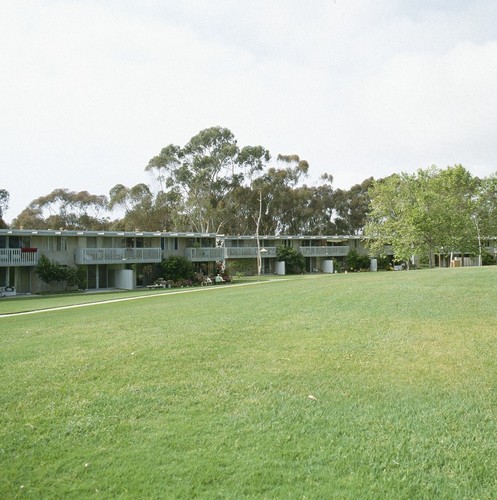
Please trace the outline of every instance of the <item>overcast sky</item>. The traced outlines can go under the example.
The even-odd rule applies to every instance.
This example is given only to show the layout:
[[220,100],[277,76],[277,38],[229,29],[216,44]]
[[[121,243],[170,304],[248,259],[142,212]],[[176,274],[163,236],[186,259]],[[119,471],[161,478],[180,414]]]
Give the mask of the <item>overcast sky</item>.
[[295,153],[310,163],[310,185],[324,172],[332,174],[336,188],[347,188],[371,176],[378,178],[400,171],[409,172],[435,164],[440,167],[461,163],[475,175],[485,176],[497,171],[497,0],[489,0],[117,0],[0,0],[0,186],[11,193],[10,208],[3,218],[9,222],[34,199],[59,187],[107,195],[115,184],[131,185],[152,180],[144,170],[149,160],[170,142],[182,146],[200,130],[217,125],[231,129],[241,146],[262,144],[274,155]]

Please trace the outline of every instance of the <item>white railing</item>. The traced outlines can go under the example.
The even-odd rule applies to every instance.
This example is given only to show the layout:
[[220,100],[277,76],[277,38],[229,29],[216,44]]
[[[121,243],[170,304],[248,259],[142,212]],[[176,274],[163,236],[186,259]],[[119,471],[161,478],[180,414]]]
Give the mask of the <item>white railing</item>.
[[224,260],[225,250],[223,247],[203,247],[201,248],[187,248],[185,251],[185,256],[187,260],[195,262],[214,261],[220,261]]
[[39,259],[39,253],[38,249],[34,248],[8,249],[0,248],[0,267],[28,266],[37,266]]
[[103,264],[134,263],[157,263],[162,261],[162,248],[77,248],[75,252],[75,263],[80,265]]
[[334,257],[347,256],[349,252],[349,246],[300,246],[299,251],[306,257]]

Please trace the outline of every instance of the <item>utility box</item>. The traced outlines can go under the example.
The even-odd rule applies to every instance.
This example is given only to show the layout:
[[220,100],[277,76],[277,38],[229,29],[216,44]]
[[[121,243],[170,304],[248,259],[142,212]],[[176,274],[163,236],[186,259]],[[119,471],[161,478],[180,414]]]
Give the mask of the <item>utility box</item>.
[[275,265],[275,274],[280,275],[285,275],[285,262],[283,261],[277,261]]
[[323,261],[322,271],[325,273],[328,273],[333,274],[334,270],[333,260],[329,259],[327,259]]
[[115,280],[116,288],[128,290],[134,290],[134,281],[133,279],[134,275],[133,270],[129,269],[123,269],[119,270],[116,270]]

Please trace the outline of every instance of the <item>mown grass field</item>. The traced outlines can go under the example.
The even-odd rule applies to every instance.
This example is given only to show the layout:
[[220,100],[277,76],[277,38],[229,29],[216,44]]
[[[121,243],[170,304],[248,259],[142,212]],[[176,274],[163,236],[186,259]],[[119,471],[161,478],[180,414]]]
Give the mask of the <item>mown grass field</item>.
[[[148,294],[146,299],[0,318],[0,498],[408,498],[496,498],[497,489],[497,268],[477,268],[307,277],[242,286],[225,286],[181,294]],[[68,304],[66,298],[1,300],[0,314]]]

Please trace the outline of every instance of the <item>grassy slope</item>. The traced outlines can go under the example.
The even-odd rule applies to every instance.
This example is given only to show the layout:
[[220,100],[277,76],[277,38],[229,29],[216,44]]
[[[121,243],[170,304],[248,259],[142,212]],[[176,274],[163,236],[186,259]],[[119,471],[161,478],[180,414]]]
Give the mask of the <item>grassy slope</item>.
[[211,292],[176,295],[12,318],[0,318],[0,402],[0,497],[11,498],[26,492],[34,496],[71,497],[173,497],[214,496],[236,498],[253,496],[409,498],[416,497],[494,497],[497,490],[497,417],[496,268],[391,273],[350,274],[240,287],[222,287]]

